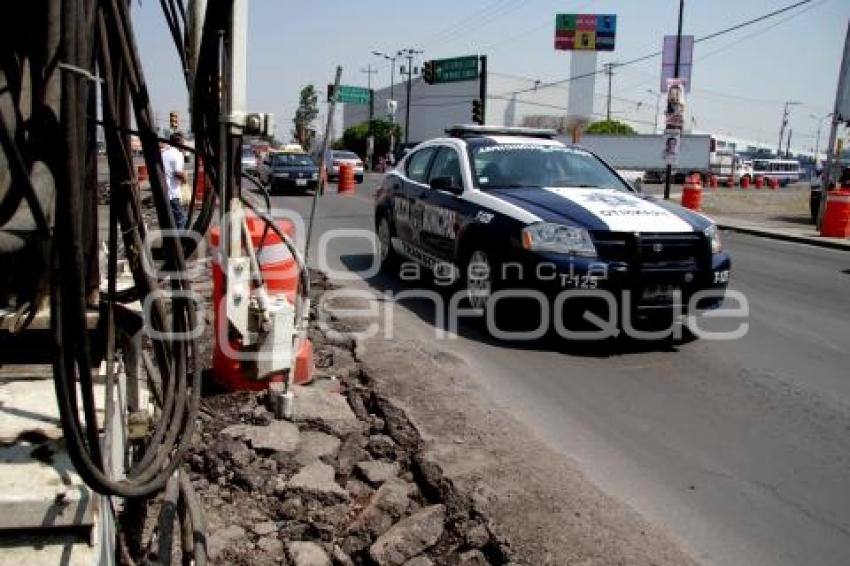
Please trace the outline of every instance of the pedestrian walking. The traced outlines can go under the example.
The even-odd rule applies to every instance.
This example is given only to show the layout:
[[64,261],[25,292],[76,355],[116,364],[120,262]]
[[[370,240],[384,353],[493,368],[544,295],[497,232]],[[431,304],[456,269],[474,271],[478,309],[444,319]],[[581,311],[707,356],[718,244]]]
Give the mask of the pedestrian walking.
[[169,144],[162,144],[161,149],[162,160],[167,187],[167,197],[170,203],[175,223],[176,229],[185,229],[186,215],[182,205],[181,191],[183,183],[187,180],[184,170],[184,155],[179,148],[183,143],[183,137],[181,133],[173,132],[169,139]]

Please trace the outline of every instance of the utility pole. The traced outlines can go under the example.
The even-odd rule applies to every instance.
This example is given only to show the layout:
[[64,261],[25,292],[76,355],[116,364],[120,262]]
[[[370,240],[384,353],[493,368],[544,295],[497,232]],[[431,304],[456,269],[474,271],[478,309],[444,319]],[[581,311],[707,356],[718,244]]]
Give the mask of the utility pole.
[[793,130],[789,129],[789,132],[786,144],[786,148],[785,155],[786,159],[790,158],[790,146]]
[[408,61],[407,70],[406,106],[405,111],[406,115],[405,120],[405,143],[406,145],[410,143],[410,138],[409,134],[410,126],[410,113],[411,95],[413,70],[412,63],[415,56],[424,52],[423,51],[409,48],[400,51]]
[[811,113],[809,117],[817,121],[818,121],[818,125],[816,135],[816,140],[814,150],[814,158],[815,164],[816,166],[818,158],[819,150],[819,144],[821,136],[821,130],[823,123],[823,121],[831,117],[834,113],[829,113],[822,117],[819,117]]
[[[681,43],[683,23],[684,0],[680,0],[678,19],[678,26],[676,42],[676,48],[674,74],[674,78],[679,78],[680,74]],[[664,195],[664,200],[669,200],[670,196],[672,169],[672,164],[668,163],[666,169],[666,173]]]
[[607,103],[606,120],[609,121],[611,120],[611,112],[612,90],[612,81],[613,75],[614,63],[606,63],[604,66],[608,79]]
[[779,135],[779,139],[777,147],[777,158],[781,158],[782,150],[782,144],[784,136],[784,132],[789,120],[790,116],[790,112],[789,107],[793,105],[797,105],[801,102],[793,101],[785,101],[784,107],[780,131]]
[[368,128],[367,151],[366,161],[370,169],[374,168],[373,158],[374,154],[374,131],[373,127],[374,115],[374,92],[371,86],[371,78],[372,74],[376,74],[378,70],[372,68],[371,64],[368,64],[366,69],[361,69],[361,72],[367,74],[367,87],[369,91],[369,109]]
[[[402,51],[398,51],[394,55],[390,55],[384,52],[373,50],[372,54],[379,57],[382,57],[390,62],[391,77],[390,84],[390,100],[394,102],[394,73],[397,59],[402,55]],[[394,153],[395,147],[395,137],[394,133],[395,117],[395,112],[390,112],[390,120],[393,125],[391,130],[390,145],[390,153]]]

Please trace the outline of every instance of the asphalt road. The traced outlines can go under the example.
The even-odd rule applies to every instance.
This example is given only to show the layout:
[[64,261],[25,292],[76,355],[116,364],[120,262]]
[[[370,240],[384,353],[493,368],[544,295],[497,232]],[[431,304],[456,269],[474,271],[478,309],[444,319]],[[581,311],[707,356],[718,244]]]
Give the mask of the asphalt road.
[[[746,336],[732,341],[694,340],[675,345],[624,343],[596,347],[549,340],[527,343],[498,342],[484,335],[475,324],[461,324],[458,338],[439,342],[440,347],[465,359],[490,395],[556,449],[575,459],[593,481],[666,529],[703,563],[730,565],[850,565],[850,298],[850,257],[848,253],[727,233],[723,241],[733,257],[732,288],[746,294],[750,309]],[[350,286],[375,292],[407,289],[397,278],[363,273],[372,263],[372,244],[356,232],[340,233],[325,243],[320,236],[335,230],[371,230],[375,177],[369,177],[353,196],[328,195],[320,198],[311,263],[337,269],[351,278]],[[435,340],[433,308],[426,301],[401,301],[393,308],[395,339]],[[274,197],[274,205],[308,214],[309,197]],[[315,253],[321,243],[325,253]]]

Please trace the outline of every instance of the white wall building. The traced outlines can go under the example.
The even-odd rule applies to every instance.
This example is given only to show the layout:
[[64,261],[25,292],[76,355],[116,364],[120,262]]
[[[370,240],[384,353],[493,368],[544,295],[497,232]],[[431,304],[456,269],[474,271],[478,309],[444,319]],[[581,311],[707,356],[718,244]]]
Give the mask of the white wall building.
[[[485,124],[500,126],[525,126],[529,118],[545,116],[562,120],[566,115],[568,87],[564,86],[537,88],[541,82],[530,79],[490,72],[488,80]],[[472,123],[472,101],[479,97],[479,81],[470,81],[429,85],[420,77],[416,77],[411,84],[410,142],[417,142],[443,135],[446,126]],[[368,106],[343,105],[343,129],[368,120]],[[404,128],[406,113],[406,82],[400,82],[392,88],[394,98],[399,102],[395,120]],[[390,98],[390,86],[375,91],[375,118],[387,118],[387,102]],[[600,102],[596,94],[596,108],[604,107],[604,99]],[[630,120],[617,115],[617,119]]]

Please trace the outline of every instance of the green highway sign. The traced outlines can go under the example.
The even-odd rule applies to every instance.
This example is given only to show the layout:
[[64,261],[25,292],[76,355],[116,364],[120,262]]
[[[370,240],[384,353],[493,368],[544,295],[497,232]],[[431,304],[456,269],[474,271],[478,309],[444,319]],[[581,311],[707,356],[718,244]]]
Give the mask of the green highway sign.
[[335,100],[340,103],[366,105],[370,104],[371,92],[368,88],[344,85],[340,85],[335,92],[334,85],[328,85],[328,102],[335,96]]
[[470,56],[458,57],[445,59],[433,60],[433,83],[442,83],[475,80],[479,79],[479,57],[474,55]]

